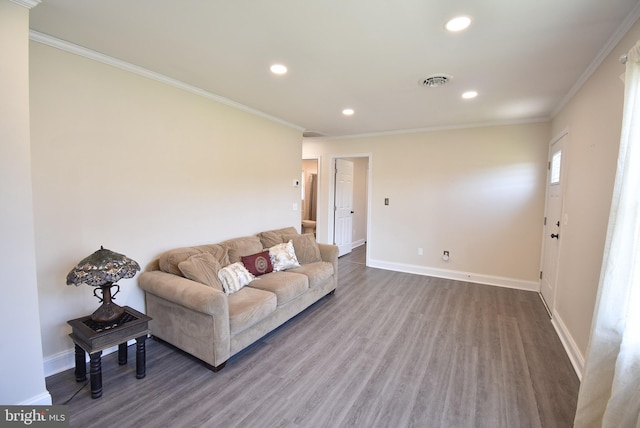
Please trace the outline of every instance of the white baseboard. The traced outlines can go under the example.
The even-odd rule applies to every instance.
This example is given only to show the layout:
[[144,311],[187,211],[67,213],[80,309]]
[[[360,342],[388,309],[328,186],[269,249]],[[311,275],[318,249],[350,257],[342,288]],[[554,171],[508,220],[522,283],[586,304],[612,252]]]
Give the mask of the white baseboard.
[[579,380],[581,381],[585,363],[585,359],[559,315],[554,311],[551,321],[562,343]]
[[[73,348],[43,359],[44,361],[44,372],[46,377],[62,372],[75,367],[75,349]],[[119,347],[116,346],[103,350],[102,356],[104,356],[117,351]],[[128,341],[128,346],[136,343],[135,339]],[[87,363],[89,360],[89,356],[85,355]]]
[[365,239],[359,239],[361,240],[353,241],[352,244],[352,249],[354,249],[367,243]]
[[45,406],[52,405],[52,398],[49,392],[47,391],[40,394],[18,404],[21,406]]
[[44,372],[46,377],[56,374],[69,369],[75,367],[75,353],[74,349],[70,349],[48,357],[44,357]]
[[408,264],[396,263],[370,259],[368,266],[376,268],[435,277],[476,283],[530,291],[539,291],[539,281],[531,281],[473,273],[441,269]]

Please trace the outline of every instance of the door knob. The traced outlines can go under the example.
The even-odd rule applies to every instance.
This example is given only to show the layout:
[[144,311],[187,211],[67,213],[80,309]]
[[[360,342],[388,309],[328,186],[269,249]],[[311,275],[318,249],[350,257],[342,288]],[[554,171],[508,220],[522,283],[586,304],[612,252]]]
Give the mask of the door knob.
[[552,232],[551,237],[552,238],[559,239],[559,234],[553,234]]

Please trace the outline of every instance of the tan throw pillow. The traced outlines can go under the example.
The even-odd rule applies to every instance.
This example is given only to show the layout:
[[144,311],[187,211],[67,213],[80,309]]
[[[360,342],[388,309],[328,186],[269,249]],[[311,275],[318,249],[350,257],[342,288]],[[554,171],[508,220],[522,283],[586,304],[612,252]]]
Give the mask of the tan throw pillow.
[[254,235],[255,236],[249,236],[231,239],[219,244],[228,249],[228,254],[229,262],[232,263],[241,262],[241,257],[258,253],[264,249],[259,237]]
[[274,271],[281,271],[292,268],[299,267],[300,265],[296,257],[295,251],[292,242],[278,244],[268,249]]
[[235,293],[255,279],[254,275],[249,272],[241,262],[237,262],[218,270],[218,276],[226,294],[230,294]]
[[190,256],[188,259],[179,263],[178,267],[184,277],[197,282],[201,283],[219,290],[220,291],[224,291],[221,283],[218,277],[218,272],[221,268],[220,264],[211,253],[203,253]]
[[283,239],[283,235],[290,235],[297,234],[296,228],[291,226],[279,229],[271,230],[259,233],[258,235],[262,243],[264,248],[269,248],[278,244],[282,243],[286,243],[288,240]]
[[178,267],[179,263],[186,260],[191,256],[202,253],[203,252],[194,247],[185,247],[171,250],[166,252],[159,257],[159,266],[161,271],[177,275],[181,275],[181,271]]
[[315,237],[313,234],[303,234],[301,235],[287,235],[283,236],[284,239],[293,243],[294,248],[297,259],[300,264],[307,264],[322,261],[320,250]]

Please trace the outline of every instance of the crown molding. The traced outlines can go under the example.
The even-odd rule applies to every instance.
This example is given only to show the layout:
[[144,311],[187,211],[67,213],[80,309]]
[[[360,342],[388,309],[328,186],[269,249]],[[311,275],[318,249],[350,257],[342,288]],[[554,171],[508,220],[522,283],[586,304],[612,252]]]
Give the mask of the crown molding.
[[38,5],[41,1],[42,0],[10,0],[10,1],[26,8],[30,9]]
[[534,118],[520,119],[493,121],[479,122],[454,125],[448,125],[419,128],[415,128],[375,132],[358,134],[351,134],[331,136],[304,137],[304,141],[327,141],[353,139],[381,137],[406,134],[410,134],[434,132],[453,130],[469,129],[516,125],[547,122],[551,119],[548,117],[536,117]]
[[29,33],[30,40],[96,61],[154,80],[231,107],[269,120],[303,132],[304,128],[268,114],[220,96],[205,90],[178,80],[150,70],[89,49],[54,37],[31,29]]
[[565,96],[552,112],[550,117],[554,118],[576,94],[602,63],[615,48],[624,36],[638,20],[640,17],[640,3],[639,1],[629,13],[614,33],[607,42],[601,49],[589,66],[583,73]]

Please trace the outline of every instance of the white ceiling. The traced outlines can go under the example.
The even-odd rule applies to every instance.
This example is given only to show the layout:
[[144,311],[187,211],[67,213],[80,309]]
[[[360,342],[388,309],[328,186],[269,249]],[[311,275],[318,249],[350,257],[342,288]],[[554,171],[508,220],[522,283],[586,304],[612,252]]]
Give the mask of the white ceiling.
[[[45,0],[31,11],[31,29],[175,79],[307,130],[317,131],[329,137],[409,130],[541,120],[550,118],[615,42],[640,16],[640,0],[324,0],[320,1],[286,0],[259,1],[235,0]],[[449,33],[443,28],[446,20],[461,13],[474,19],[470,27],[461,33]],[[444,73],[453,77],[447,85],[428,89],[418,83],[427,76]],[[268,69],[275,61],[287,65],[289,73],[275,77]],[[461,93],[470,89],[478,91],[478,98],[462,101]],[[346,118],[341,112],[346,106],[355,109],[355,115]]]

